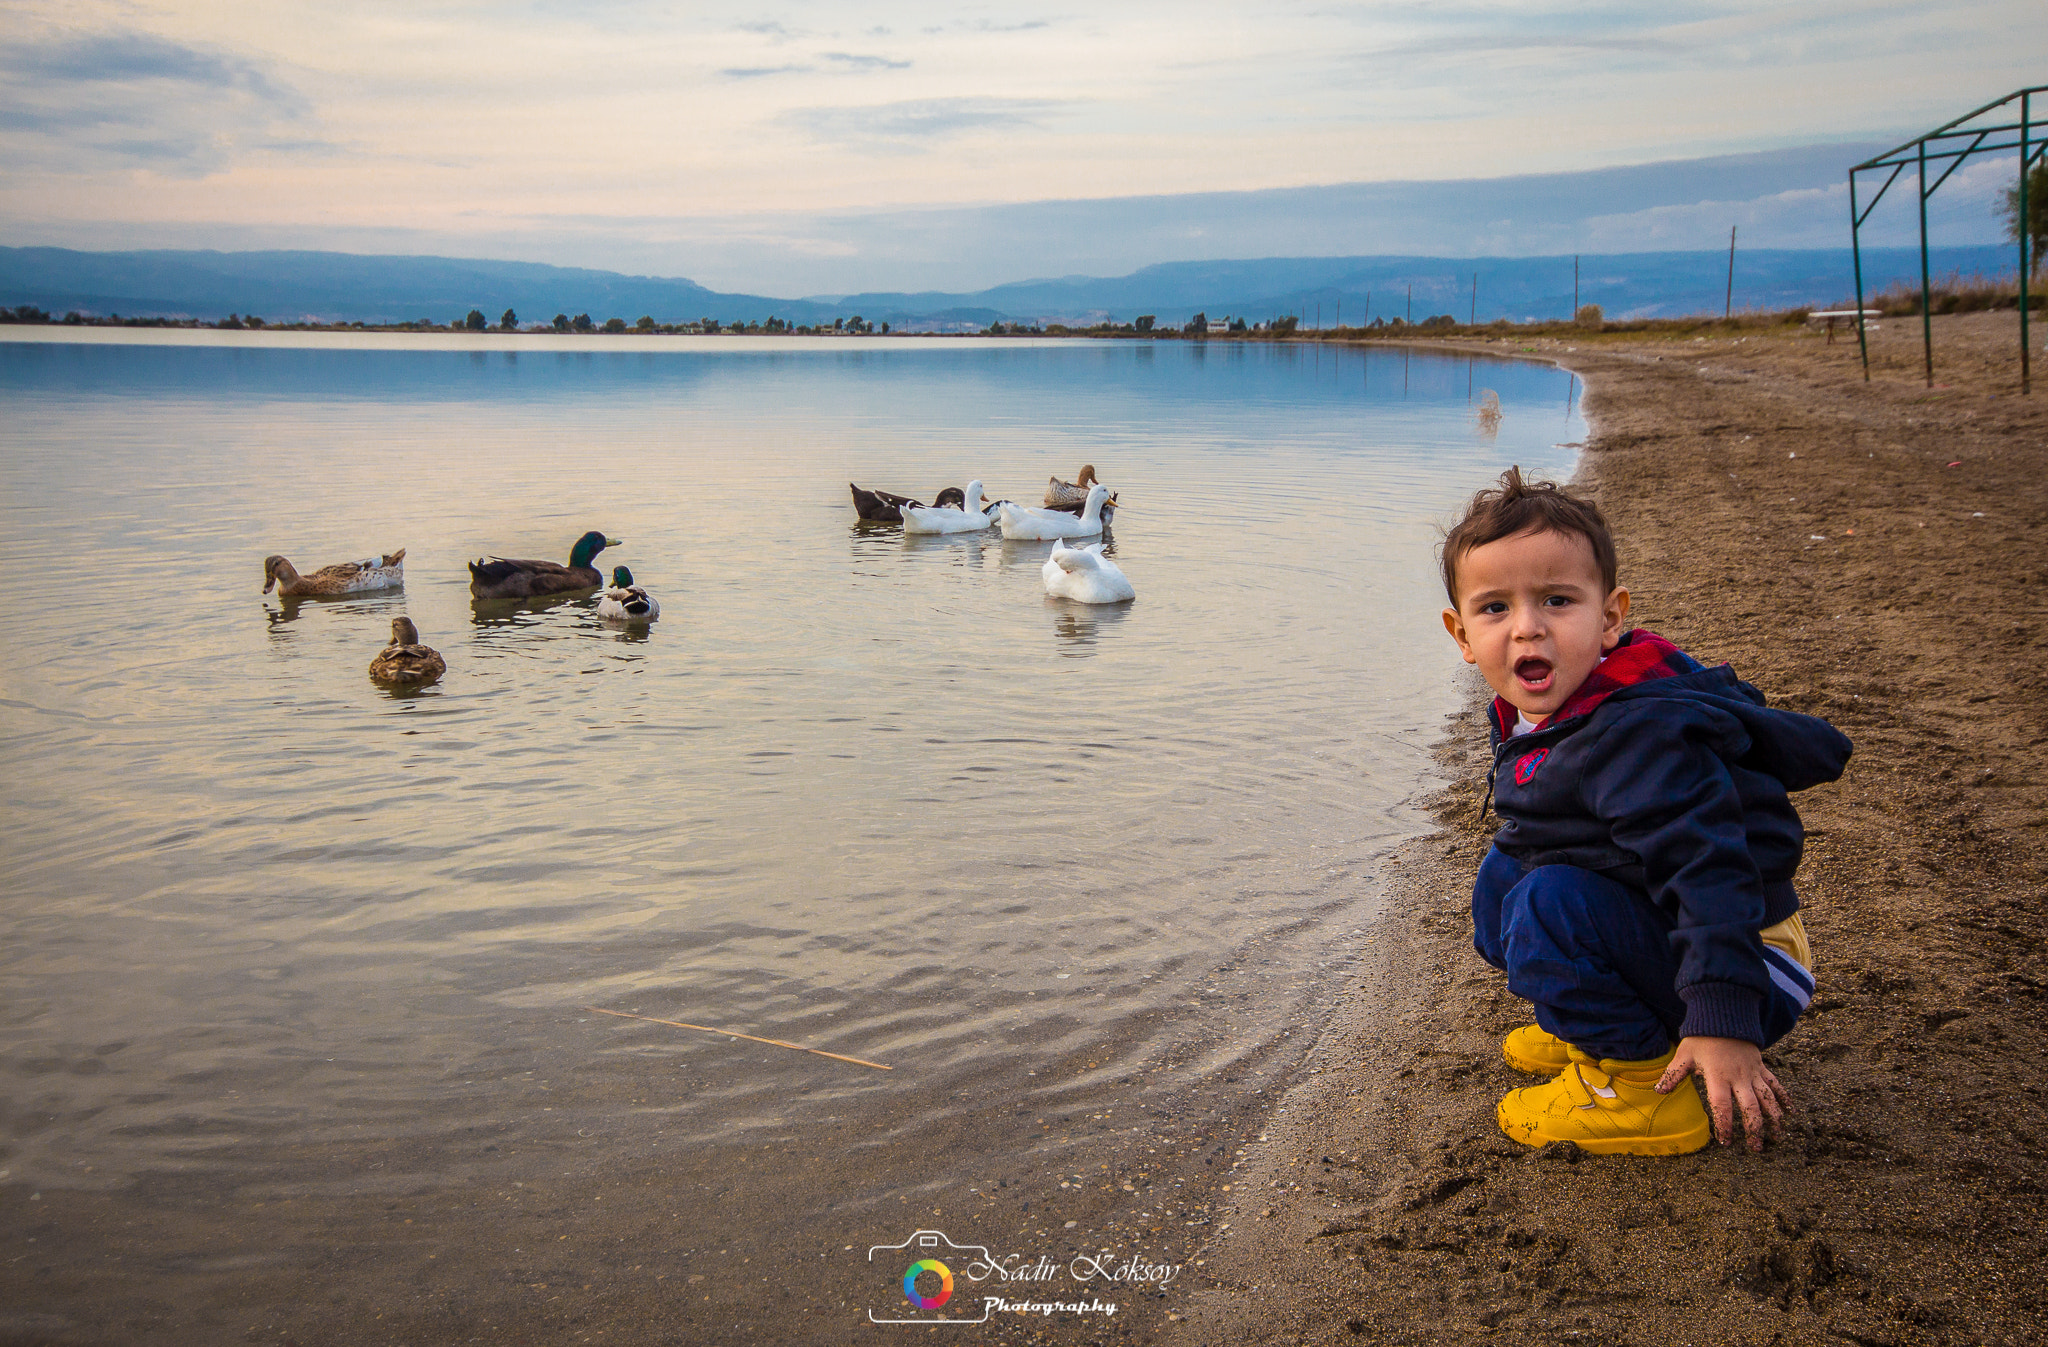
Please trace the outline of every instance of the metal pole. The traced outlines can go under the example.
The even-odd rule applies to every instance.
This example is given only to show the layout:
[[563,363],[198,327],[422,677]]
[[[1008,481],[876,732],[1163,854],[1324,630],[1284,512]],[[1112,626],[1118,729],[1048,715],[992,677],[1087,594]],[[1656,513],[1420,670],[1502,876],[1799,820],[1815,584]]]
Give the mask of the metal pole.
[[1731,225],[1731,234],[1727,275],[1727,292],[1724,301],[1724,322],[1732,315],[1732,282],[1736,240],[1736,226]]
[[2019,269],[2018,292],[2020,312],[2021,377],[2023,395],[2030,393],[2029,308],[2029,244],[2031,217],[2029,207],[2029,148],[2030,94],[2023,94],[2021,112],[2018,202],[2018,235]]
[[1929,269],[1927,228],[1926,143],[1924,139],[1918,144],[1919,188],[1919,221],[1920,255],[1923,287],[1922,302],[1924,360],[1926,385],[1931,389],[1933,382],[1931,343],[1931,283]]
[[1471,309],[1468,321],[1468,326],[1476,325],[1476,291],[1477,275],[1476,270],[1473,274],[1471,305]]
[[1412,281],[1407,288],[1406,325],[1412,325]]
[[1856,323],[1865,382],[1869,381],[1869,366],[1867,336],[1865,328],[1863,287],[1860,260],[1860,218],[1858,214],[1855,173],[1852,168],[1849,179],[1849,196],[1852,219],[1852,256],[1854,268],[1856,296]]
[[1571,319],[1576,320],[1579,308],[1580,288],[1580,255],[1574,255],[1574,286]]

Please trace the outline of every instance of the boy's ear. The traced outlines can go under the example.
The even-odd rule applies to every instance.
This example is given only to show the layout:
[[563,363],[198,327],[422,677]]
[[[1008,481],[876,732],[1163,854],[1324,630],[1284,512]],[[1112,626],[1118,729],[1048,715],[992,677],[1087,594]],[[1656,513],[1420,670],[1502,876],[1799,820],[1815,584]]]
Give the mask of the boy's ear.
[[1476,657],[1466,637],[1464,623],[1455,608],[1445,608],[1442,612],[1442,620],[1446,630],[1458,645],[1464,661],[1470,664],[1476,664]]
[[1601,640],[1603,652],[1611,651],[1618,643],[1622,635],[1622,628],[1630,608],[1630,595],[1626,588],[1618,586],[1607,596],[1603,609],[1603,628]]

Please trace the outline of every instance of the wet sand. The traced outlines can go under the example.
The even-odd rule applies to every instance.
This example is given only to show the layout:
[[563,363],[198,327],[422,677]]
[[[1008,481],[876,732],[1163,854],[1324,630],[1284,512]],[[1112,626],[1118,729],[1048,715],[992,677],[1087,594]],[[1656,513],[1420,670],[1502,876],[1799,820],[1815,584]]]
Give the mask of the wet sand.
[[1873,383],[1861,382],[1854,343],[1791,330],[1704,341],[1598,337],[1491,344],[1551,358],[1586,375],[1592,436],[1581,472],[1615,525],[1636,619],[1710,661],[1728,660],[1779,705],[1828,717],[1857,743],[1844,780],[1798,797],[1810,838],[1799,883],[1818,962],[1819,993],[1807,1018],[1766,1056],[1795,1099],[1787,1132],[1760,1155],[1718,1147],[1677,1159],[1606,1158],[1514,1145],[1493,1124],[1498,1096],[1526,1082],[1499,1059],[1500,1036],[1528,1018],[1470,948],[1469,885],[1491,830],[1477,821],[1485,733],[1474,709],[1448,728],[1437,835],[1405,847],[1369,975],[1351,988],[1317,1049],[1323,1072],[1297,1080],[1263,1144],[1248,1149],[1200,1275],[1184,1290],[1169,1342],[2018,1343],[2037,1340],[2048,1311],[2040,1270],[2048,1253],[2048,1051],[2041,1040],[2048,799],[2035,759],[2047,739],[2048,385],[2018,398],[2016,313],[1936,317],[1936,389],[1921,382],[1918,320],[1888,320],[1874,337]]

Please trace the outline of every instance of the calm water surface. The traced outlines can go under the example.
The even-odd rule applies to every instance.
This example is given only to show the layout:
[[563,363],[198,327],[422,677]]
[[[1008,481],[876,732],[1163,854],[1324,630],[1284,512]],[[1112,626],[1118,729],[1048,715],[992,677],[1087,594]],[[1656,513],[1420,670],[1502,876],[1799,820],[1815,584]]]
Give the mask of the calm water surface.
[[[1233,991],[1231,1040],[1250,1046],[1305,1018],[1335,975],[1374,853],[1405,833],[1433,727],[1461,694],[1431,572],[1435,528],[1506,463],[1567,473],[1582,435],[1567,374],[1537,365],[1264,346],[950,341],[239,339],[220,344],[0,343],[0,621],[5,627],[0,1059],[5,1183],[112,1191],[165,1171],[306,1196],[365,1181],[306,1161],[326,1147],[499,1123],[541,1139],[549,1052],[645,1077],[631,1123],[592,1114],[550,1124],[600,1166],[610,1146],[726,1144],[893,1116],[891,1098],[914,1088],[924,1121],[992,1086],[1036,1102],[1044,1065],[1081,1057],[1107,1075],[1146,1057]],[[846,482],[922,495],[972,478],[1027,504],[1088,461],[1123,498],[1112,541],[1138,600],[1102,609],[1046,599],[1038,572],[1051,545],[856,527]],[[587,528],[624,539],[600,564],[627,564],[663,605],[644,635],[605,629],[587,597],[515,609],[473,606],[464,561],[485,554],[561,558]],[[301,568],[406,547],[406,589],[344,602],[263,599],[261,558],[282,552]],[[364,673],[401,613],[448,659],[447,678],[417,696],[382,693]],[[588,1005],[733,1028],[892,1064],[893,1073],[587,1014]],[[375,1178],[398,1188],[500,1163],[425,1145]],[[983,1146],[961,1134],[923,1159],[933,1185],[984,1164]],[[1499,433],[1475,426],[1473,397],[1499,390]],[[1173,1066],[1189,1079],[1219,1068],[1216,1054]]]

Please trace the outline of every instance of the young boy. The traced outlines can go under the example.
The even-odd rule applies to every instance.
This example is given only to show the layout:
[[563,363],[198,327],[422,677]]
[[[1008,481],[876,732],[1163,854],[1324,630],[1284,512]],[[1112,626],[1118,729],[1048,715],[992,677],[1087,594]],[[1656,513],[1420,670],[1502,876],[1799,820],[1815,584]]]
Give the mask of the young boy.
[[1492,707],[1492,802],[1503,823],[1474,885],[1475,948],[1534,1009],[1536,1024],[1511,1032],[1502,1048],[1511,1067],[1553,1079],[1506,1095],[1496,1113],[1508,1136],[1533,1146],[1563,1139],[1602,1153],[1680,1154],[1707,1144],[1710,1122],[1686,1076],[1699,1075],[1712,1108],[1712,1135],[1732,1143],[1738,1109],[1749,1148],[1757,1150],[1790,1101],[1760,1054],[1791,1028],[1813,993],[1812,962],[1792,883],[1804,835],[1787,793],[1839,778],[1852,746],[1822,719],[1773,709],[1725,665],[1709,670],[1654,632],[1624,629],[1630,594],[1617,584],[1615,546],[1598,508],[1550,482],[1526,483],[1515,468],[1476,497],[1442,545],[1446,629],[1498,695]]

